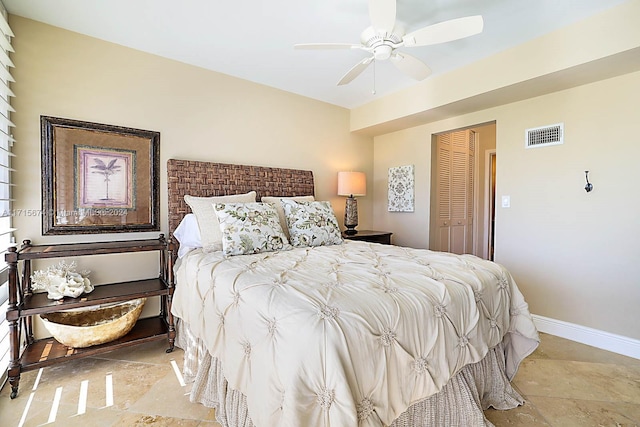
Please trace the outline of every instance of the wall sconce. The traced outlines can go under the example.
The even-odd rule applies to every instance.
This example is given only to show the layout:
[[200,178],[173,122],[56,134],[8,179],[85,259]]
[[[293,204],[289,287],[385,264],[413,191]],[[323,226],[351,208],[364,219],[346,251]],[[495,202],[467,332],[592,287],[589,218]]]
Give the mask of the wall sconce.
[[357,201],[354,196],[366,196],[366,175],[362,172],[338,172],[338,195],[343,196],[348,196],[346,200],[344,224],[346,228],[345,233],[349,235],[357,234],[357,230],[354,230],[358,223]]
[[589,192],[593,190],[593,185],[589,182],[588,177],[588,175],[589,171],[585,171],[585,177],[586,181],[585,190],[587,192]]

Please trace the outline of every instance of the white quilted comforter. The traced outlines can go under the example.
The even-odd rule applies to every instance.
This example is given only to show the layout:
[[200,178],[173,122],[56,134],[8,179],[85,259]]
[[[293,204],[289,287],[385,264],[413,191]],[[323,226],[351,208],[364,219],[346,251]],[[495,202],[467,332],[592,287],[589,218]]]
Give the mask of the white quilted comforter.
[[346,240],[342,245],[310,248],[225,258],[220,252],[206,254],[196,249],[176,264],[176,287],[172,309],[173,314],[188,323],[193,334],[204,342],[211,354],[219,359],[230,386],[246,395],[250,416],[256,426],[387,426],[412,404],[438,392],[464,365],[480,361],[491,347],[504,342],[508,378],[512,379],[521,360],[535,349],[539,340],[526,303],[508,271],[499,265],[468,255],[458,255]]

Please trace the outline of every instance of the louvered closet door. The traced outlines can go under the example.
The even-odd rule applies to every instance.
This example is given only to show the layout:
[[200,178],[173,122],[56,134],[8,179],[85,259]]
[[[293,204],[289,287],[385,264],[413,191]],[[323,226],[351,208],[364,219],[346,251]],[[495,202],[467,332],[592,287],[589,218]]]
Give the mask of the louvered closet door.
[[473,243],[473,197],[475,153],[475,134],[467,129],[437,136],[436,181],[436,237],[434,250],[446,251],[458,254],[472,253]]

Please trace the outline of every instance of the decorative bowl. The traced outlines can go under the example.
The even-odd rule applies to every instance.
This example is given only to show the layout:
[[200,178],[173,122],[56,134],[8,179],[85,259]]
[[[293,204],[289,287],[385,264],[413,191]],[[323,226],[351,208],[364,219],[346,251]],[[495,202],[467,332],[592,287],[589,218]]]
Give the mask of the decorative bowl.
[[69,347],[80,348],[88,347],[112,341],[126,335],[132,329],[139,317],[147,298],[140,298],[134,300],[108,305],[86,307],[78,309],[53,312],[39,315],[44,325],[57,341]]

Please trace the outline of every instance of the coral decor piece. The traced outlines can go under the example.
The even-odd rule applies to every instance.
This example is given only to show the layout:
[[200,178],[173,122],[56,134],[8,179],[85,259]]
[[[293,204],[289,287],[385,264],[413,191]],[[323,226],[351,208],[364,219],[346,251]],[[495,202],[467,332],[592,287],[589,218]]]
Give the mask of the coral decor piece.
[[37,270],[31,275],[32,289],[37,290],[47,290],[49,299],[59,300],[66,296],[76,298],[82,294],[92,292],[94,288],[87,276],[89,275],[89,271],[76,272],[77,265],[75,261],[68,263],[63,260],[57,264],[49,267],[45,270]]

